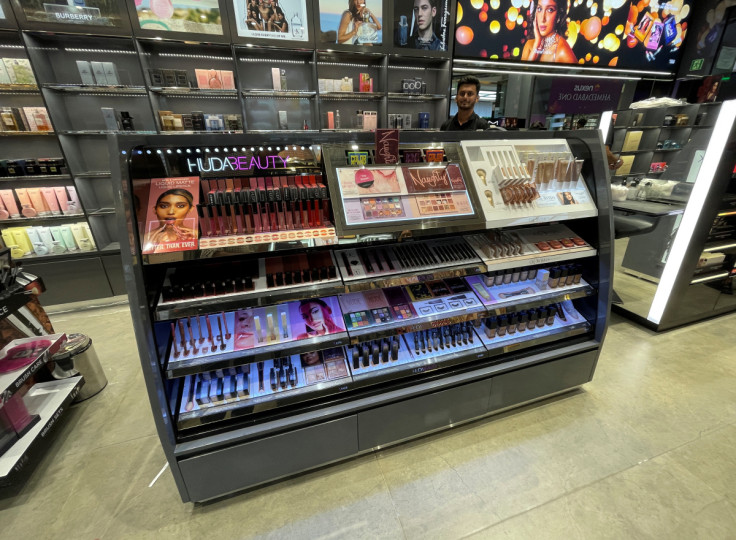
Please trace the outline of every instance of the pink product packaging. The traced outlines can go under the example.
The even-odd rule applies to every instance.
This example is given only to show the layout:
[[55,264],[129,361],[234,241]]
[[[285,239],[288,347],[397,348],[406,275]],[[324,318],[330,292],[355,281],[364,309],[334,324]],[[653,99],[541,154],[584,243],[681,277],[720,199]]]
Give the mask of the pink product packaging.
[[11,217],[9,213],[6,209],[3,202],[2,203],[2,198],[0,198],[0,220],[7,220]]
[[62,186],[58,186],[53,188],[55,194],[59,204],[60,210],[61,208],[62,213],[67,214],[69,210],[68,203],[69,199],[68,198],[66,190]]
[[195,69],[195,74],[198,88],[203,89],[209,89],[209,83],[208,70],[202,69]]
[[50,214],[50,210],[46,204],[42,196],[40,188],[29,188],[28,193],[33,207],[40,216],[47,216]]
[[52,215],[60,215],[62,213],[55,195],[53,189],[49,187],[45,188],[41,188],[41,192],[46,203]]
[[222,84],[224,89],[235,89],[234,76],[232,71],[226,70],[222,70],[221,72]]
[[9,214],[9,218],[19,218],[21,215],[14,196],[12,190],[7,189],[5,190],[0,190],[0,198],[2,199],[5,209]]
[[21,205],[21,214],[25,217],[33,217],[37,216],[38,212],[34,207],[28,194],[28,190],[25,188],[16,188],[15,191],[17,198]]

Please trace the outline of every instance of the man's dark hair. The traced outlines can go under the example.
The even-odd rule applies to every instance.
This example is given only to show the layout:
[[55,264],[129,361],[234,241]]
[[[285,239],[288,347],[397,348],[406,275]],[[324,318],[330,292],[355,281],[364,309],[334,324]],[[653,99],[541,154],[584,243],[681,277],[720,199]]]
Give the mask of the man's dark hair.
[[585,118],[579,118],[577,121],[577,127],[580,129],[584,128],[587,123],[587,119]]
[[475,85],[476,89],[476,93],[479,94],[481,85],[479,80],[477,77],[470,75],[466,75],[458,80],[456,90],[459,91],[459,88],[463,85]]

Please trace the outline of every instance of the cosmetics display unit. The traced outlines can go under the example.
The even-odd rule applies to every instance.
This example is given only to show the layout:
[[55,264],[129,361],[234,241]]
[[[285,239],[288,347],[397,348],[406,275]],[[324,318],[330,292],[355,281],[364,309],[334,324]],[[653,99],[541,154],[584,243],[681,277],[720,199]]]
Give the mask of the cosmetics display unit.
[[[200,501],[328,463],[579,386],[592,378],[608,317],[611,227],[602,147],[592,131],[546,133],[532,139],[521,134],[403,134],[393,164],[382,163],[386,152],[376,152],[372,134],[339,135],[326,133],[274,138],[252,135],[212,135],[205,147],[198,136],[115,136],[109,149],[120,157],[121,213],[136,217],[125,223],[131,244],[123,250],[132,269],[128,289],[141,360],[159,434],[183,500]],[[538,145],[546,156],[549,145],[555,145],[552,174],[528,173],[528,149]],[[563,198],[551,195],[547,212],[537,201],[556,188],[574,192],[580,213],[565,213]],[[485,160],[503,150],[503,165],[488,163],[485,181],[473,174],[477,149]],[[493,190],[495,208],[481,205],[486,190]],[[577,165],[577,178],[561,162]]]
[[616,213],[636,220],[648,226],[633,235],[616,239],[615,289],[621,300],[614,308],[620,313],[656,330],[664,330],[735,310],[734,279],[736,275],[736,240],[734,236],[734,191],[733,172],[736,160],[731,147],[734,140],[733,125],[736,118],[736,101],[721,103],[696,104],[654,109],[618,111],[613,129],[612,152],[619,152],[623,160],[632,164],[630,171],[626,163],[612,179],[613,208]]

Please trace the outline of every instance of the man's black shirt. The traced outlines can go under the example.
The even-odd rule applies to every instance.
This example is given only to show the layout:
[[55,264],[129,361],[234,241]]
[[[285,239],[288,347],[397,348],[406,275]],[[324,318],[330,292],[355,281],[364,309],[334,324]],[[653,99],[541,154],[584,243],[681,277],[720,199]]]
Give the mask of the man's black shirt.
[[463,130],[471,131],[488,129],[488,122],[484,119],[480,117],[475,113],[473,113],[469,120],[465,124],[460,125],[457,119],[457,114],[442,124],[440,130],[445,131],[465,131]]

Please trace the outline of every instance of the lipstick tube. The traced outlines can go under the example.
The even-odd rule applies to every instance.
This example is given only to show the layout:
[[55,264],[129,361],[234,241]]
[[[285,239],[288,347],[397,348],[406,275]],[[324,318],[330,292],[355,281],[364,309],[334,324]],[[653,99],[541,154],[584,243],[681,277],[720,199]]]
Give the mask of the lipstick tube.
[[210,225],[208,222],[207,216],[205,214],[205,206],[198,204],[196,208],[197,208],[197,213],[199,217],[199,221],[201,230],[203,236],[211,236],[211,232]]

